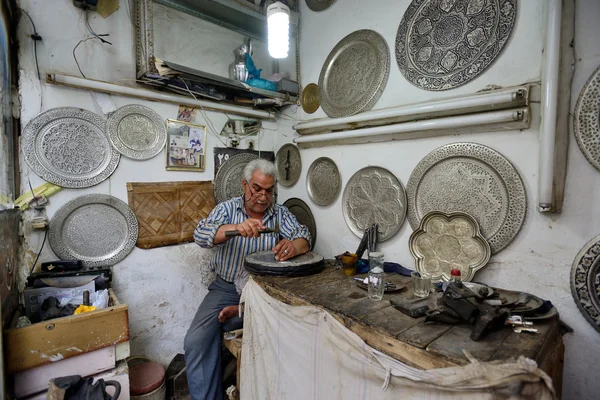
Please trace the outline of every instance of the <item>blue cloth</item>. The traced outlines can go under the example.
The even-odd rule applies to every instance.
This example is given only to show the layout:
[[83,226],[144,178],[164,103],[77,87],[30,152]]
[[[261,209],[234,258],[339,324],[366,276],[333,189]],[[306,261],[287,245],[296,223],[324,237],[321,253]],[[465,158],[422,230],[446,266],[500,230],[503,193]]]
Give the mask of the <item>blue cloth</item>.
[[248,77],[245,83],[250,86],[271,91],[277,91],[277,86],[275,82],[272,82],[259,77],[263,69],[257,69],[250,55],[246,53],[246,66],[248,70]]
[[[270,250],[279,242],[279,235],[274,233],[264,234],[257,238],[234,237],[219,245],[214,245],[214,238],[219,227],[225,224],[239,224],[250,217],[245,210],[243,197],[239,197],[218,204],[211,212],[208,217],[200,221],[194,233],[194,241],[203,248],[217,247],[216,251],[210,262],[210,268],[226,281],[233,283],[243,267],[245,255],[260,251]],[[292,241],[299,238],[305,238],[309,244],[312,238],[307,227],[299,223],[294,215],[284,206],[277,204],[273,204],[267,210],[262,220],[263,225],[267,228],[275,228],[276,222],[278,222],[281,237]]]

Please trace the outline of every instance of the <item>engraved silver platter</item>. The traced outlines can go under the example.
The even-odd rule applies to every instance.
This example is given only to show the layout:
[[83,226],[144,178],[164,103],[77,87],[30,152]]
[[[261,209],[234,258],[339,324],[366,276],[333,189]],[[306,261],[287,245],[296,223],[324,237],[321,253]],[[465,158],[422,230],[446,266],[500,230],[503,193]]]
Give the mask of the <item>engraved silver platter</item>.
[[581,91],[575,108],[573,120],[575,137],[580,148],[586,158],[594,167],[600,171],[600,67],[590,77]]
[[527,204],[525,188],[517,170],[505,157],[491,148],[475,143],[453,143],[436,149],[423,158],[412,172],[407,187],[407,193],[409,205],[408,218],[413,231],[418,229],[421,218],[431,211],[452,212],[463,212],[473,217],[478,222],[483,235],[489,243],[493,254],[503,249],[516,237],[524,222]]
[[127,256],[133,249],[138,237],[138,222],[135,215],[126,203],[113,196],[101,194],[90,194],[75,198],[60,208],[51,219],[49,227],[49,242],[53,252],[62,260],[81,260],[85,266],[108,266],[116,264]]
[[399,26],[396,38],[396,58],[400,71],[409,82],[422,89],[433,91],[448,90],[465,84],[483,73],[496,59],[508,40],[515,24],[517,11],[517,0],[413,0],[406,10]]
[[337,0],[306,0],[306,3],[309,9],[316,12],[322,11],[328,8],[333,5],[336,1]]
[[118,152],[127,157],[138,160],[147,160],[159,154],[166,142],[166,130],[165,121],[153,110],[145,106],[132,104],[122,107],[117,110],[108,117],[107,124],[107,133],[112,145]]
[[23,132],[22,141],[22,147],[26,162],[35,173],[48,182],[67,188],[82,188],[96,185],[108,178],[115,171],[120,159],[120,154],[113,149],[105,132],[106,125],[104,120],[96,114],[80,108],[65,107],[51,109],[38,115],[28,123]]
[[461,281],[471,281],[475,273],[487,264],[491,256],[491,247],[481,233],[477,220],[464,213],[446,213],[434,211],[424,216],[421,220],[419,228],[412,233],[409,242],[409,250],[415,259],[417,271],[429,277],[436,282],[449,280],[453,267],[461,270]]
[[317,235],[317,228],[315,220],[313,215],[308,205],[302,200],[298,198],[291,198],[286,200],[283,204],[296,218],[299,223],[307,227],[311,235],[311,249],[313,249],[316,241]]
[[392,172],[380,167],[372,166],[357,171],[346,184],[343,195],[343,212],[346,223],[353,233],[359,237],[363,236],[365,230],[374,224],[378,223],[379,241],[389,240],[400,228],[405,220],[407,205],[406,193],[403,185]]
[[327,157],[321,157],[314,161],[309,168],[307,175],[307,191],[310,199],[316,204],[322,206],[326,206],[332,203],[337,197],[341,189],[341,175],[334,161]]
[[580,311],[588,321],[596,330],[600,332],[600,287],[597,282],[600,282],[600,235],[594,238],[585,245],[577,255],[574,260],[571,271],[571,287],[572,295]]
[[329,117],[340,117],[353,115],[371,109],[380,97],[386,85],[389,73],[390,63],[390,55],[388,46],[384,38],[377,32],[370,30],[360,30],[352,33],[342,39],[333,49],[328,56],[321,70],[318,85],[321,89],[321,107]]
[[321,271],[324,267],[324,256],[310,251],[304,254],[285,261],[276,261],[273,251],[262,251],[247,255],[245,258],[244,266],[247,271],[254,274],[272,276],[287,276],[287,277],[312,275]]
[[242,153],[231,157],[220,167],[216,175],[214,183],[214,189],[216,202],[219,203],[228,200],[232,198],[241,196],[243,193],[242,183],[243,175],[243,171],[247,164],[251,161],[258,158],[256,155],[248,153]]
[[302,167],[301,156],[297,146],[290,144],[286,144],[281,147],[277,153],[275,162],[278,173],[278,181],[282,186],[289,187],[294,185],[298,180],[300,176]]

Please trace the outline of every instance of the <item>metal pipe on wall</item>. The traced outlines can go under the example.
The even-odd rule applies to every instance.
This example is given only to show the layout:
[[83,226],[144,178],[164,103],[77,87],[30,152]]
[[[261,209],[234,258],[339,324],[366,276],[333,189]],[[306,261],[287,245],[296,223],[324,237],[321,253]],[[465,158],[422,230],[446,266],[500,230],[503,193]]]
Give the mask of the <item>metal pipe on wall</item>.
[[562,13],[562,0],[549,0],[546,4],[546,26],[544,50],[544,60],[542,78],[542,89],[541,110],[542,114],[540,130],[538,181],[538,208],[540,212],[550,212],[552,208],[555,150],[557,115],[557,105],[559,81],[560,52]]

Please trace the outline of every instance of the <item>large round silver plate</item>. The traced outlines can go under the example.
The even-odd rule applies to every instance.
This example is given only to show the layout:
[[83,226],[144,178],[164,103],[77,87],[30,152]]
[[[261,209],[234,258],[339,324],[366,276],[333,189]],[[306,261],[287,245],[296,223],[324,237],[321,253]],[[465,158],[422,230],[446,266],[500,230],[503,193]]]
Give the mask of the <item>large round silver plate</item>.
[[389,73],[390,58],[389,49],[385,40],[379,33],[371,30],[360,30],[352,33],[341,40],[329,54],[322,68],[319,79],[319,86],[321,90],[321,106],[327,115],[331,117],[340,117],[353,115],[361,112],[370,110],[378,100],[386,85]]
[[327,157],[321,157],[314,161],[309,168],[307,175],[307,191],[310,198],[316,205],[325,206],[331,204],[337,197],[341,189],[341,175],[334,161]]
[[572,266],[571,275],[571,287],[572,295],[580,311],[588,321],[596,330],[600,332],[600,287],[598,283],[600,279],[600,234],[586,244],[576,256]]
[[317,12],[322,11],[328,8],[333,5],[336,1],[337,0],[306,0],[306,3],[310,10]]
[[91,194],[78,197],[66,204],[57,211],[50,222],[49,233],[49,242],[53,252],[62,260],[81,260],[85,266],[108,266],[116,264],[127,256],[134,247],[138,237],[138,223],[134,213],[124,202],[112,196],[101,194]]
[[259,265],[265,267],[270,267],[283,268],[293,266],[297,267],[300,266],[312,266],[321,262],[324,260],[323,256],[317,253],[309,252],[285,261],[276,261],[274,253],[271,251],[262,251],[247,255],[245,258],[245,262],[252,265]]
[[242,182],[244,169],[249,162],[258,158],[256,155],[248,153],[242,153],[231,157],[220,167],[216,175],[214,184],[215,198],[217,203],[223,202],[232,198],[241,196],[243,193]]
[[416,230],[422,217],[431,211],[454,212],[463,212],[475,218],[479,224],[482,233],[491,246],[492,253],[497,253],[508,245],[516,236],[521,228],[525,218],[527,204],[525,188],[518,172],[506,158],[491,148],[475,143],[455,143],[440,147],[423,158],[413,171],[407,185],[407,192],[409,204],[408,217],[411,227]]
[[23,132],[22,141],[23,154],[27,163],[34,172],[48,182],[67,188],[81,188],[93,186],[107,179],[115,171],[120,159],[120,154],[113,149],[105,132],[105,121],[95,113],[79,108],[65,107],[52,109],[38,115],[28,123]]
[[290,144],[286,144],[280,148],[276,155],[276,159],[275,163],[278,171],[278,181],[282,186],[289,187],[294,185],[298,180],[300,176],[302,167],[301,156],[297,146]]
[[386,169],[374,166],[361,169],[352,176],[346,185],[343,195],[343,213],[347,224],[353,233],[359,237],[363,236],[365,230],[374,224],[378,223],[378,241],[384,241],[389,239],[398,232],[405,219],[407,206],[407,201],[404,187],[395,175]]
[[476,78],[490,66],[502,50],[509,38],[516,20],[517,8],[517,0],[479,0],[459,1],[437,0],[413,0],[405,12],[398,30],[396,40],[396,58],[400,71],[411,84],[426,90],[436,91],[451,89],[462,85]]
[[156,112],[149,108],[141,105],[126,105],[120,108],[110,115],[107,121],[107,132],[110,140],[114,148],[123,155],[129,158],[140,160],[150,159],[160,153],[166,142],[166,131],[165,122]]
[[575,108],[573,121],[574,125],[574,131],[577,142],[581,150],[587,159],[596,169],[600,170],[600,67],[590,77],[581,91]]
[[316,241],[317,235],[317,228],[315,220],[313,215],[308,205],[302,200],[298,198],[291,198],[286,200],[283,204],[296,218],[299,223],[307,227],[311,235],[311,249],[313,249]]

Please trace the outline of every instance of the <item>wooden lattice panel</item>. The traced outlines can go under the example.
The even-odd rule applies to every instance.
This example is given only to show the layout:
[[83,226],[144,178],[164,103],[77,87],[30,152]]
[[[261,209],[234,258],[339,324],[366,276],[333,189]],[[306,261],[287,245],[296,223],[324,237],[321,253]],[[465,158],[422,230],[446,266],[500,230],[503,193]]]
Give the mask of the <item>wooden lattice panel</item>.
[[139,223],[139,233],[137,247],[146,249],[193,241],[193,232],[200,220],[206,217],[215,206],[213,182],[188,182],[127,183],[129,207],[134,211]]

